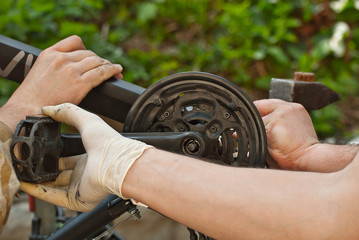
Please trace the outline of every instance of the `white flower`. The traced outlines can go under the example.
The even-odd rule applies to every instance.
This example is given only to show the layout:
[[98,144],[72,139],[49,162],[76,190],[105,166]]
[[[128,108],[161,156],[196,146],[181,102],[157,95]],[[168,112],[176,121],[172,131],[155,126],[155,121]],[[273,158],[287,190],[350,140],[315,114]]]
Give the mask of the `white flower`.
[[[347,3],[349,1],[347,0],[339,0],[335,1],[332,1],[330,2],[330,6],[334,11],[338,13],[342,11]],[[357,0],[356,1],[357,3]]]
[[335,24],[333,34],[329,41],[329,49],[333,51],[335,56],[340,57],[344,55],[345,51],[344,39],[344,35],[350,31],[348,24],[344,22],[339,22]]

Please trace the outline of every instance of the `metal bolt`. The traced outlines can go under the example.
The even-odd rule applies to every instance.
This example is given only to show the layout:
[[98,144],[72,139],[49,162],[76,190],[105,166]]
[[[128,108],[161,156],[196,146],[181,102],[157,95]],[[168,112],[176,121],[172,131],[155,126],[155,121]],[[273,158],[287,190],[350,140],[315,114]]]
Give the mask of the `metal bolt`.
[[229,108],[233,110],[237,107],[235,103],[234,102],[230,102],[229,104]]
[[129,210],[130,215],[131,215],[134,220],[139,220],[141,217],[140,211],[136,208],[133,208]]
[[165,119],[166,118],[170,117],[170,114],[167,110],[164,114]]
[[217,132],[217,127],[213,126],[210,127],[210,132],[214,133]]
[[161,99],[157,98],[156,99],[155,98],[153,103],[157,106],[162,106],[162,103]]
[[195,143],[191,142],[188,146],[188,149],[190,152],[194,152],[198,147]]
[[226,119],[230,118],[231,114],[227,112],[225,113],[224,114],[224,118]]
[[177,129],[181,132],[187,131],[186,130],[186,125],[185,127],[183,123],[178,123],[177,125]]
[[199,152],[200,148],[200,144],[197,140],[191,139],[187,139],[185,143],[184,148],[185,153],[192,155],[196,155]]

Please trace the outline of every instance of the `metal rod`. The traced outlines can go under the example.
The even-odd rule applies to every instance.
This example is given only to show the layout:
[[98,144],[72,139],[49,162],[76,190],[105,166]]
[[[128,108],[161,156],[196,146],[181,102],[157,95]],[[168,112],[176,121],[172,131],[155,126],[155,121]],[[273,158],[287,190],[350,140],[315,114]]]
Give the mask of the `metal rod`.
[[[84,239],[90,236],[99,232],[104,226],[108,224],[122,214],[128,211],[130,206],[128,205],[129,201],[121,199],[114,195],[110,195],[98,205],[95,209],[90,212],[82,213],[68,222],[61,228],[48,237],[47,240],[75,240]],[[112,201],[116,201],[117,206],[110,206]],[[116,209],[115,215],[111,210],[112,207]]]

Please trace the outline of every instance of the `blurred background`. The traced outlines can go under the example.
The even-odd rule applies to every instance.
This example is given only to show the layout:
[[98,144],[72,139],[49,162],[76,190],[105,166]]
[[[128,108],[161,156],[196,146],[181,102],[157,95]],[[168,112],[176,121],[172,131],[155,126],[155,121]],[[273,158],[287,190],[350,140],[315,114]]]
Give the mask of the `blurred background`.
[[[330,137],[335,141],[346,141],[359,133],[359,49],[359,0],[340,0],[336,1],[318,0],[279,1],[275,0],[245,0],[241,1],[209,0],[150,0],[146,1],[126,0],[65,0],[59,1],[37,0],[2,0],[0,11],[0,33],[43,49],[70,35],[76,34],[82,38],[87,48],[92,50],[101,56],[124,66],[124,80],[146,87],[164,77],[177,72],[194,70],[209,72],[224,77],[238,85],[253,99],[268,97],[270,78],[292,78],[295,71],[315,72],[316,79],[341,94],[343,98],[340,102],[311,113],[318,134],[321,139]],[[0,104],[4,103],[16,86],[8,81],[0,81]]]
[[[76,34],[82,38],[87,48],[101,56],[124,66],[124,80],[146,87],[162,78],[174,73],[185,71],[205,71],[221,76],[235,83],[253,99],[267,98],[271,77],[292,79],[294,71],[313,72],[318,80],[342,95],[342,100],[321,110],[310,112],[320,139],[330,138],[332,142],[345,143],[359,134],[359,0],[300,0],[294,1],[260,0],[227,1],[223,0],[149,0],[145,1],[129,0],[63,0],[59,1],[37,0],[0,0],[0,33],[4,35],[43,49],[70,35]],[[17,85],[5,79],[0,79],[0,105],[4,104]],[[167,222],[173,230],[167,237],[154,233],[158,239],[184,239],[174,222]],[[15,233],[19,226],[16,215],[8,226],[9,236],[1,239],[10,239]],[[163,220],[156,220],[146,228],[153,230]],[[126,226],[132,234],[137,233],[138,225],[133,230]],[[147,239],[142,235],[139,239]]]

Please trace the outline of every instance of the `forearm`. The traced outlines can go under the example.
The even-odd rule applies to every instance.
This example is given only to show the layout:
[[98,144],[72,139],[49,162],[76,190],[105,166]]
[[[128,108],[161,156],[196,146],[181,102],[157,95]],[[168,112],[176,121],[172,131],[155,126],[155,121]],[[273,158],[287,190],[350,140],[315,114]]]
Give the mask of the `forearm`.
[[13,133],[18,123],[28,115],[38,114],[41,113],[41,109],[30,103],[24,101],[20,99],[16,99],[17,96],[14,94],[8,101],[7,103],[0,108],[0,121],[7,125]]
[[307,151],[301,161],[300,160],[301,164],[297,170],[305,171],[322,172],[332,172],[340,170],[346,167],[350,163],[351,163],[359,151],[359,145],[340,145],[326,144],[322,144],[317,144],[310,147],[305,151]]
[[330,211],[333,204],[331,195],[335,190],[333,183],[336,174],[304,173],[259,169],[237,168],[220,166],[153,149],[145,151],[142,157],[135,162],[126,177],[122,190],[124,195],[133,198],[146,204],[155,210],[177,221],[217,239],[293,239],[300,232],[304,239],[323,234],[319,229],[326,229],[321,226],[324,222],[333,220],[333,211]]

